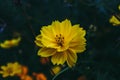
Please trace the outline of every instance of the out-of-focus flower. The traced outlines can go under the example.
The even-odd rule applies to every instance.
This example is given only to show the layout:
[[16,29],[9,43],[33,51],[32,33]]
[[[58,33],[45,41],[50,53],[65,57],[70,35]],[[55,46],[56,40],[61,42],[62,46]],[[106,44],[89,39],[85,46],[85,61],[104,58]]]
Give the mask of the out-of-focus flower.
[[16,38],[11,40],[6,40],[2,43],[0,43],[0,47],[3,48],[7,49],[13,47],[18,46],[19,42],[21,41],[21,37]]
[[79,77],[78,78],[77,80],[87,80],[86,76],[83,75]]
[[97,27],[95,25],[91,24],[89,27],[89,30],[93,32],[97,31]]
[[120,25],[120,21],[113,15],[110,19],[109,22],[112,23],[113,26],[117,26]]
[[21,73],[21,65],[17,62],[13,63],[8,63],[7,66],[1,66],[2,71],[1,69],[0,71],[0,75],[1,73],[3,77],[14,76]]
[[35,73],[34,71],[33,76],[35,76],[36,80],[47,80],[47,77],[42,73]]
[[119,11],[120,9],[120,4],[118,7]]
[[61,66],[55,66],[50,70],[52,70],[51,73],[53,75],[55,75],[61,71]]
[[37,36],[35,41],[36,45],[40,46],[38,47],[43,47],[38,51],[38,55],[43,57],[47,57],[52,56],[51,59],[52,62],[55,66],[55,64],[59,65],[59,64],[63,65],[66,61],[69,67],[70,67],[74,66],[77,60],[77,54],[75,53],[80,53],[84,51],[85,51],[86,41],[85,37],[86,31],[81,27],[77,24],[72,26],[70,21],[66,19],[67,20],[61,21],[63,22],[55,21],[50,25],[46,26],[44,26],[42,27],[41,34]]
[[20,74],[17,74],[17,76],[19,76],[22,80],[25,76],[26,78],[26,76],[28,72],[28,68],[25,66],[21,66],[21,70],[22,70]]
[[47,57],[42,57],[41,56],[40,61],[42,64],[47,64],[49,62],[49,58]]
[[33,80],[31,76],[27,75],[24,76],[19,79],[24,80]]
[[28,75],[28,68],[25,66],[21,66],[21,73],[16,75],[19,76],[21,80],[33,80],[31,76]]

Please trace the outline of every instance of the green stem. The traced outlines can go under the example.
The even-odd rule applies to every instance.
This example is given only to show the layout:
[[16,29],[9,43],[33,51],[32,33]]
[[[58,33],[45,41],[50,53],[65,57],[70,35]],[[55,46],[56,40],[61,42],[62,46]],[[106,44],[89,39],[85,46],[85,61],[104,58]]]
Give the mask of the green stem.
[[69,67],[67,67],[64,69],[53,77],[52,80],[55,80],[56,78],[57,77],[61,74],[69,69]]

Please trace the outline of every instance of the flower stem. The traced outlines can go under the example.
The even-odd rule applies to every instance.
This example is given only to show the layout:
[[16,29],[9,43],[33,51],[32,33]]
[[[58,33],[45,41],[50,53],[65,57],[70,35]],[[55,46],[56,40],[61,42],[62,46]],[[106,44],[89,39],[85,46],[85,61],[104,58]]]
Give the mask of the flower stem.
[[67,67],[64,69],[53,77],[52,80],[55,80],[56,78],[57,77],[61,74],[71,68]]

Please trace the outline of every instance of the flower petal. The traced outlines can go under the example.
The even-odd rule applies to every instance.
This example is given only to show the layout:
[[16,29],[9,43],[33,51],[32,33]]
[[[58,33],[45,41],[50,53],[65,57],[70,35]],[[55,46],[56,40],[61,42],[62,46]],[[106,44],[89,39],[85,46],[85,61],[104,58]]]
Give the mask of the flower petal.
[[80,53],[84,51],[86,48],[86,39],[85,38],[75,37],[70,43],[70,44],[69,48],[75,50],[76,52],[80,52]]
[[53,36],[54,37],[52,29],[52,26],[48,25],[49,26],[43,26],[41,32],[42,37],[46,37],[52,40],[53,38],[54,40]]
[[66,51],[67,57],[67,63],[69,67],[73,67],[75,64],[77,60],[77,55],[74,51],[69,49],[69,50]]
[[41,41],[42,37],[42,35],[38,35],[36,38],[35,42],[37,46],[42,47],[43,47],[43,45]]
[[36,40],[41,40],[42,39],[42,35],[41,34],[37,36],[36,35]]
[[1,76],[4,78],[9,76],[9,74],[7,73],[5,73]]
[[48,57],[55,54],[56,52],[56,50],[52,48],[42,48],[38,51],[38,55],[44,57]]
[[2,43],[0,43],[0,47],[7,49],[11,47],[10,45]]
[[77,53],[81,53],[86,50],[85,45],[77,45],[75,46],[70,48],[70,49],[74,49],[76,52]]
[[[120,25],[120,21],[113,15],[110,19],[109,22],[113,24],[113,26],[117,26]],[[119,16],[118,15],[118,17],[119,17]]]
[[2,71],[3,70],[6,70],[6,66],[1,66]]
[[[41,32],[41,36],[42,36],[41,40],[40,40],[42,44],[46,47],[55,48],[56,46],[56,42],[55,44],[56,40],[55,42],[55,36],[53,34],[52,27],[50,26],[46,27],[46,26],[42,28]],[[36,39],[37,39],[37,38],[36,37]]]
[[44,37],[43,37],[41,41],[41,42],[45,47],[52,48],[57,48],[58,47],[56,43],[56,42],[50,40]]
[[60,31],[60,22],[59,21],[56,21],[52,22],[51,26],[52,24],[52,29],[54,36],[59,35],[57,34],[61,34]]
[[11,68],[13,65],[13,63],[7,63],[7,66]]
[[60,27],[61,27],[61,31],[60,31],[63,36],[68,37],[69,33],[70,34],[72,26],[70,21],[67,19],[63,21],[62,20]]
[[78,36],[81,37],[85,36],[86,32],[87,31],[83,30],[83,27],[82,29],[78,23],[77,25],[73,25],[71,33],[72,36],[74,33],[74,36],[72,37],[73,39],[76,35],[80,35]]
[[69,34],[67,35],[69,36],[65,36],[65,43],[67,44],[78,34],[79,26],[80,25],[76,25],[73,27],[72,28]]
[[64,64],[67,58],[67,55],[63,52],[58,52],[52,56],[51,61],[54,65],[57,64],[57,65],[62,64]]
[[83,52],[85,49],[86,43],[86,39],[84,37],[86,33],[84,29],[83,31],[82,28],[77,29],[80,30],[78,32],[70,42],[69,44],[70,44],[69,48],[75,50],[77,52]]
[[47,47],[48,46],[51,44],[54,44],[55,40],[55,38],[53,34],[51,26],[43,26],[42,30],[41,31],[41,37],[42,35],[41,42],[42,44]]
[[36,45],[40,47],[43,47],[43,43],[42,45],[41,41],[37,40],[35,40]]

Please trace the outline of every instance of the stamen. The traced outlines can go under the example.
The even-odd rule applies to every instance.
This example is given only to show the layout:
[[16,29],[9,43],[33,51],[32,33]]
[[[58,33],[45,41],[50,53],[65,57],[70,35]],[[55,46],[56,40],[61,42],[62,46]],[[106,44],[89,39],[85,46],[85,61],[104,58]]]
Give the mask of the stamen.
[[61,34],[60,35],[61,37]]
[[62,47],[64,43],[64,38],[60,33],[59,35],[56,35],[55,39],[57,44],[59,44],[57,45]]
[[55,36],[58,37],[58,35]]

